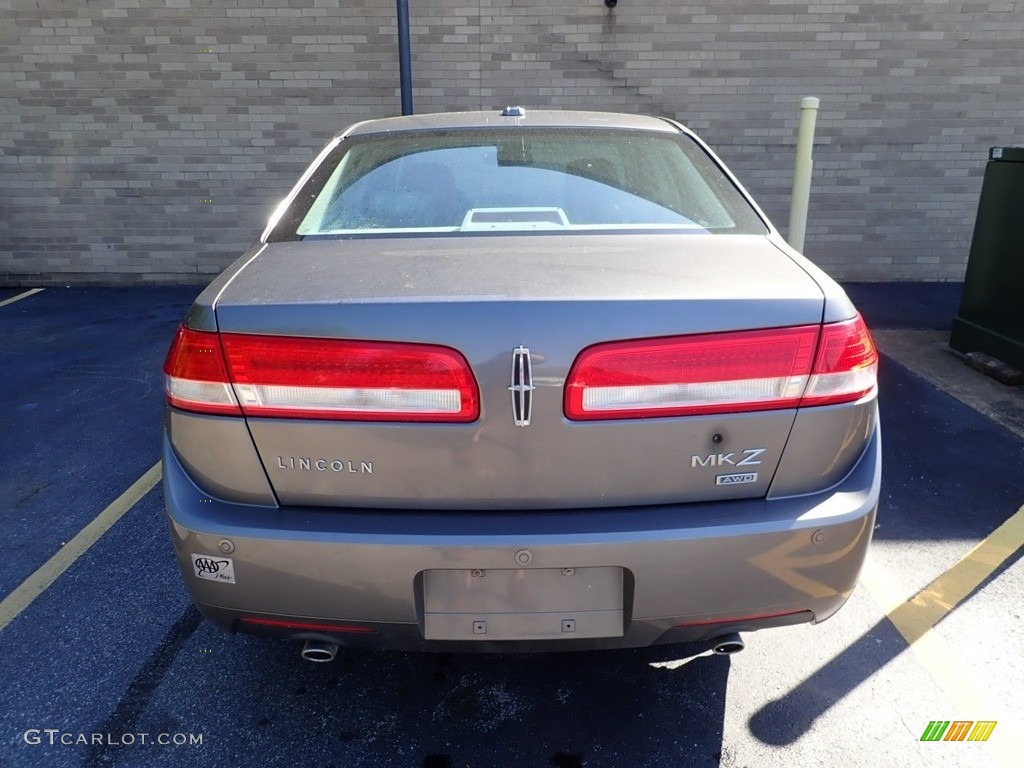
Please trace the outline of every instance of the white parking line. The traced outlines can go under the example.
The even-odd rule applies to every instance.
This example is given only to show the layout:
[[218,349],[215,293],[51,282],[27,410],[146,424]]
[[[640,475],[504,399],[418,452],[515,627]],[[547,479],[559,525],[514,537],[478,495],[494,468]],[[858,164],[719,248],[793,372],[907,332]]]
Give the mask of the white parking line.
[[159,461],[136,481],[46,562],[41,566],[0,602],[0,632],[5,628],[79,558],[160,481],[162,473]]
[[0,301],[0,307],[8,305],[43,291],[45,289],[39,288],[34,288],[29,290],[28,290],[7,299]]

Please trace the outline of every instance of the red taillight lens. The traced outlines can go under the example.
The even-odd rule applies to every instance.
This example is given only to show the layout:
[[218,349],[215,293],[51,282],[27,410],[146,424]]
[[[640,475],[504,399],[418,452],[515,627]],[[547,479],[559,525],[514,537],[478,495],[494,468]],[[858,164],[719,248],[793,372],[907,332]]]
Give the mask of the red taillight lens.
[[820,405],[853,401],[869,394],[875,389],[877,380],[878,356],[872,339],[860,315],[852,320],[840,323],[824,325],[813,372],[801,405]]
[[196,331],[181,326],[172,344],[164,363],[166,397],[170,404],[181,409],[208,413],[240,415],[241,411],[231,386],[217,333]]
[[803,327],[711,334],[601,344],[582,351],[568,377],[565,407],[567,417],[576,420],[691,415],[796,407],[810,374],[819,326]]
[[869,394],[875,386],[877,356],[866,328],[859,316],[853,320],[835,324],[674,337],[602,344],[583,350],[572,367],[566,384],[565,413],[570,420],[588,420],[674,416],[756,411],[852,401]]
[[465,357],[452,349],[432,345],[210,333],[181,328],[165,363],[167,398],[171,404],[182,409],[210,413],[226,413],[260,416],[354,420],[398,421],[471,422],[479,417],[478,388]]
[[237,397],[245,415],[387,421],[473,422],[479,415],[478,389],[466,359],[455,350],[433,345],[227,334],[221,337]]

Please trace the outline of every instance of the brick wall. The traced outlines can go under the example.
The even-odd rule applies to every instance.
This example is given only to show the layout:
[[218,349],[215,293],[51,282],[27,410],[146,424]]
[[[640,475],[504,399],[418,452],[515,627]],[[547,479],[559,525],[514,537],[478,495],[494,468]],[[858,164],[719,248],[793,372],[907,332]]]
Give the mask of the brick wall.
[[[718,0],[709,4],[660,0],[622,0],[613,12],[597,0],[411,0],[416,111],[498,107],[507,103],[660,113],[680,118],[711,142],[781,228],[786,225],[794,139],[800,96],[822,97],[806,253],[837,276],[849,279],[959,279],[964,272],[987,147],[1019,141],[1024,92],[1024,9],[1020,2]],[[0,0],[0,282],[31,284],[62,282],[204,282],[253,242],[274,205],[328,138],[354,120],[399,112],[394,0],[350,4],[334,0]]]

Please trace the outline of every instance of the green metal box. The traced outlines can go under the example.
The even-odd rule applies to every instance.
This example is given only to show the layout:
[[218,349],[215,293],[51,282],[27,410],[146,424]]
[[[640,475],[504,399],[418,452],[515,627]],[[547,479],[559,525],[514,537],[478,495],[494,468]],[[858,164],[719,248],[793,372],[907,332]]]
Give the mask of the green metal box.
[[995,147],[990,150],[989,161],[986,166],[960,307],[952,329],[950,347],[961,352],[982,352],[1024,370],[1024,147]]

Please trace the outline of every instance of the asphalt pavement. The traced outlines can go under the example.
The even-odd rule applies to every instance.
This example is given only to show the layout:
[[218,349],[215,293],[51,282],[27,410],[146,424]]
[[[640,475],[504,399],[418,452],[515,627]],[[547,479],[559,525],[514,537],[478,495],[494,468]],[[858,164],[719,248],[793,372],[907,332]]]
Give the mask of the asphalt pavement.
[[[669,646],[631,651],[496,656],[342,651],[333,665],[302,662],[297,645],[253,637],[223,635],[201,620],[185,595],[174,560],[158,484],[0,630],[0,766],[174,766],[213,765],[456,768],[640,768],[660,766],[957,766],[1010,768],[1004,757],[1022,729],[1024,649],[1020,635],[1024,578],[1019,545],[913,648],[885,601],[901,602],[956,572],[957,564],[1024,504],[1024,440],[884,355],[879,386],[883,428],[883,495],[871,558],[871,588],[860,589],[837,616],[823,624],[749,634],[747,651],[733,657],[694,656],[701,647]],[[173,333],[197,288],[50,289],[0,307],[0,598],[9,597],[158,461],[162,405],[160,365]],[[851,285],[850,292],[875,328],[944,328],[959,296],[953,287]],[[930,720],[993,720],[1000,715],[989,743],[919,741]],[[0,303],[21,290],[0,289]]]

